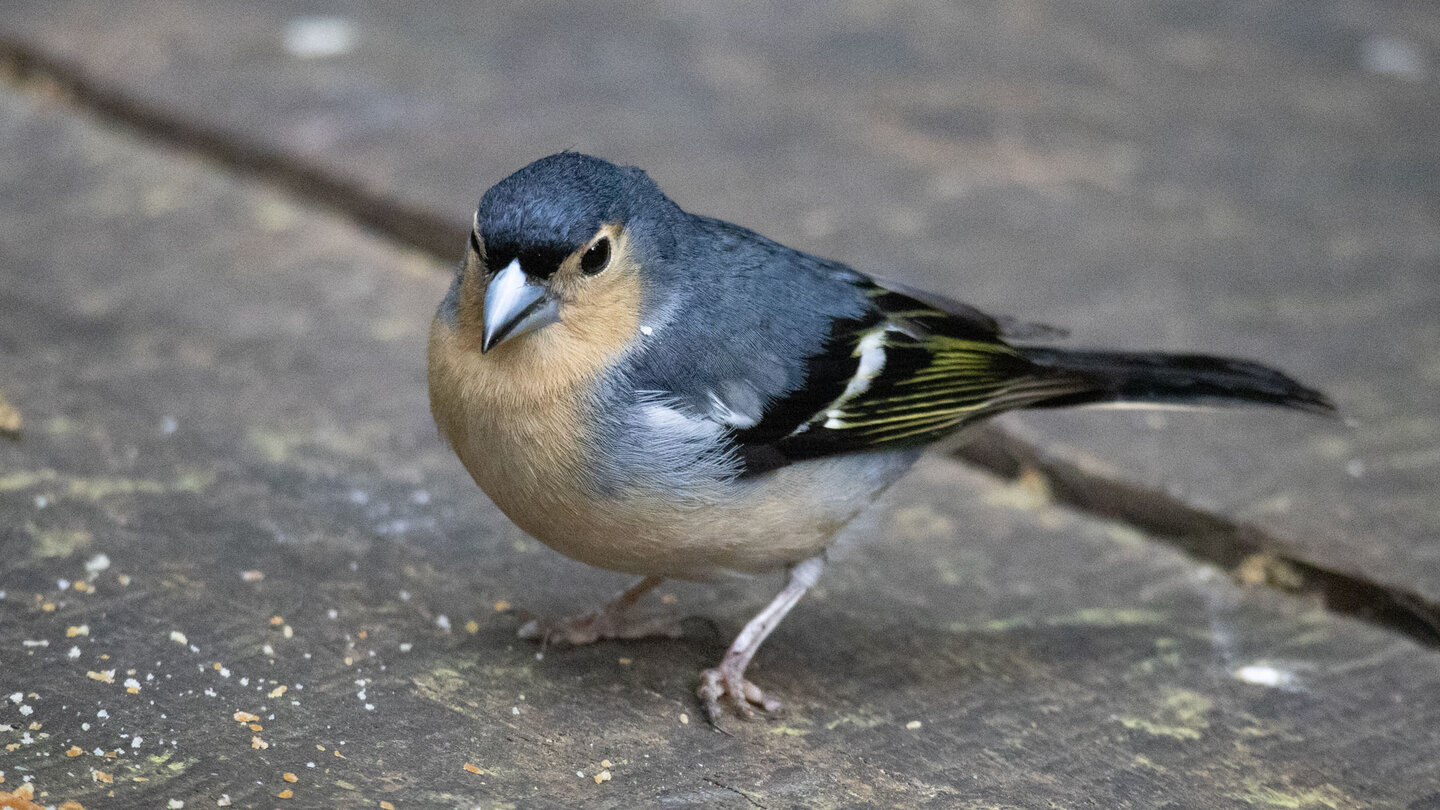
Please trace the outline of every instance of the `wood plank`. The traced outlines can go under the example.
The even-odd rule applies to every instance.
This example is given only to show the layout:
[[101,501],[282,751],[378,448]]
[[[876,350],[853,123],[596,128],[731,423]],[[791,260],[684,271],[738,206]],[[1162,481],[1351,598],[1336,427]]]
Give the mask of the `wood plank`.
[[0,8],[0,30],[13,41],[72,62],[105,91],[120,94],[229,140],[342,179],[343,191],[398,202],[460,232],[481,189],[522,163],[552,149],[579,148],[647,167],[684,205],[760,227],[774,237],[994,309],[1073,328],[1077,344],[1233,353],[1268,360],[1335,394],[1355,429],[1269,414],[1034,417],[1019,428],[1041,445],[1100,474],[1163,488],[1230,519],[1251,522],[1313,562],[1440,599],[1434,484],[1440,444],[1436,256],[1439,145],[1427,56],[1437,50],[1434,4],[1411,2],[1359,7],[1337,0],[1314,4],[1050,2],[962,6],[918,1],[880,16],[861,3],[804,12],[702,5],[432,4],[424,14],[361,3],[337,18],[350,34],[350,48],[327,58],[294,46],[293,35],[317,24],[308,5],[277,0],[249,5],[244,15],[201,4],[10,2]]
[[712,731],[699,721],[689,690],[774,582],[676,588],[677,610],[695,616],[684,639],[543,651],[512,638],[524,612],[574,609],[616,587],[618,579],[563,560],[518,534],[480,497],[428,424],[420,361],[425,320],[444,283],[430,260],[207,164],[157,151],[36,97],[0,91],[0,136],[11,159],[1,164],[0,206],[9,282],[0,287],[0,382],[27,422],[21,442],[0,441],[0,725],[2,790],[33,781],[41,804],[152,806],[270,805],[286,789],[297,806],[643,806],[669,804],[725,807],[968,806],[1426,807],[1440,796],[1436,653],[1268,591],[1246,591],[1123,528],[1085,519],[941,459],[924,463],[760,653],[755,677],[791,702],[788,717]]

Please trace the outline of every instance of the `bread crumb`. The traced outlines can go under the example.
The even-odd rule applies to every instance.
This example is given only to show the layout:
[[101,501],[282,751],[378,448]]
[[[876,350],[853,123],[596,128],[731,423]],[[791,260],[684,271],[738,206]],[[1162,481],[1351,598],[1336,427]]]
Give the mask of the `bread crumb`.
[[495,612],[505,612],[510,610],[512,606],[511,603],[505,600],[499,600],[494,603],[493,608]]
[[73,745],[65,751],[66,756],[72,758],[80,756],[83,754],[83,750],[75,745]]
[[298,776],[292,772],[285,772],[282,776],[285,782],[294,783],[298,782]]
[[265,578],[265,574],[261,571],[257,570],[247,570],[241,572],[240,575],[243,581],[252,583],[261,581]]
[[87,678],[109,684],[113,684],[116,670],[112,669],[103,671],[87,671]]
[[256,715],[242,710],[240,711],[236,711],[233,715],[233,720],[242,723],[250,723],[258,721],[260,718]]
[[79,801],[73,800],[68,800],[59,805],[58,810],[84,810],[83,806]]
[[482,769],[471,763],[467,762],[463,764],[463,769],[473,774],[478,774],[482,773]]
[[97,782],[107,784],[113,784],[114,779],[112,774],[97,770],[92,770],[92,779]]
[[633,663],[633,659],[626,657],[621,657],[618,659],[618,663],[623,666],[629,666]]
[[679,717],[679,719],[682,725],[688,725],[690,721],[687,713],[682,712]]
[[922,727],[922,722],[918,720],[912,720],[907,722],[905,728],[909,730],[914,730],[918,729]]
[[394,804],[388,801],[379,801],[379,807],[383,810],[395,810]]
[[271,690],[268,694],[268,698],[278,698],[285,694],[288,688],[287,686],[282,684]]
[[259,723],[249,723],[248,728],[253,732],[258,732],[263,731],[263,725]]
[[480,628],[478,621],[472,619],[465,622],[465,630],[470,634],[477,634]]
[[269,620],[269,625],[277,627],[283,625],[284,621],[283,617],[277,615],[273,615]]
[[253,735],[251,743],[252,749],[261,750],[268,749],[269,745],[270,744],[257,735]]
[[181,645],[188,645],[188,638],[183,632],[176,630],[172,630],[169,635],[170,640]]
[[30,783],[21,784],[13,793],[0,792],[0,808],[13,808],[13,810],[44,810],[41,806],[33,802],[34,788]]
[[277,798],[284,799],[288,799],[292,798],[294,794],[292,790],[287,788],[283,790],[276,794]]
[[612,777],[610,770],[602,770],[593,777],[596,784],[600,784],[607,781],[611,781]]
[[90,631],[88,624],[83,625],[69,626],[66,630],[66,638],[72,638],[81,635],[89,635]]
[[23,422],[20,412],[4,399],[3,393],[0,393],[0,432],[14,439],[18,439],[23,427]]

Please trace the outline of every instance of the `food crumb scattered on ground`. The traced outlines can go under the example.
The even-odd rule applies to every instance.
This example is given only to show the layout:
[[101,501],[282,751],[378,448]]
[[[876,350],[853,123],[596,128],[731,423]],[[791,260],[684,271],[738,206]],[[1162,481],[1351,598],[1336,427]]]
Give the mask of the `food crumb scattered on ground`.
[[15,810],[40,810],[40,805],[33,803],[34,792],[33,784],[25,783],[16,788],[15,792],[9,793],[0,791],[0,807],[11,808]]
[[181,645],[188,645],[188,638],[183,632],[176,630],[172,630],[169,634],[170,640]]
[[921,728],[922,722],[918,720],[912,720],[907,722],[905,727],[909,730],[915,730]]
[[473,774],[478,774],[482,773],[482,769],[475,765],[469,762],[463,764],[463,769]]
[[89,635],[90,629],[87,623],[82,625],[75,625],[67,627],[66,632],[66,638],[72,638],[81,635]]
[[86,671],[87,678],[109,684],[114,683],[114,678],[116,670],[112,669],[103,671]]
[[505,612],[511,609],[511,603],[505,600],[499,600],[494,603],[493,608],[495,612]]
[[284,799],[288,799],[292,798],[294,794],[292,790],[288,788],[285,789],[276,794],[277,798]]
[[682,712],[679,717],[680,722],[684,725],[688,725],[690,721],[688,714]]
[[23,428],[23,422],[20,412],[6,401],[2,391],[0,394],[0,433],[12,438],[18,438]]
[[83,754],[83,750],[76,745],[72,745],[65,753],[67,757],[74,758]]
[[233,715],[233,720],[242,723],[252,723],[258,721],[260,718],[256,715],[242,710],[238,710]]
[[395,805],[388,801],[379,801],[379,807],[383,810],[395,810]]
[[265,574],[258,570],[245,570],[247,571],[242,571],[240,575],[243,581],[248,582],[257,582],[261,581],[265,578]]
[[113,775],[109,773],[92,769],[92,779],[97,782],[107,784],[113,784],[114,780]]
[[285,694],[288,688],[287,686],[282,684],[271,690],[268,694],[268,698],[278,698]]
[[270,744],[257,735],[253,735],[251,743],[252,749],[261,750],[268,749]]
[[596,784],[600,784],[607,781],[611,781],[612,777],[610,770],[602,770],[593,777]]
[[294,783],[298,782],[298,776],[292,772],[285,772],[282,776],[285,782]]

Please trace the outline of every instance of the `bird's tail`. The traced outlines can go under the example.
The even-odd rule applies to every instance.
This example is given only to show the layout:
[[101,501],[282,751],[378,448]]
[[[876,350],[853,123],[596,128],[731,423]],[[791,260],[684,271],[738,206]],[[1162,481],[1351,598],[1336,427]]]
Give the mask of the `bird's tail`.
[[1305,386],[1276,369],[1245,360],[1194,354],[1138,353],[1066,350],[1048,347],[1026,347],[1018,350],[1046,376],[1053,374],[1075,383],[1078,390],[1028,403],[1026,407],[1037,408],[1111,404],[1124,405],[1167,405],[1201,407],[1250,403],[1295,409],[1323,415],[1334,415],[1336,407],[1324,393]]

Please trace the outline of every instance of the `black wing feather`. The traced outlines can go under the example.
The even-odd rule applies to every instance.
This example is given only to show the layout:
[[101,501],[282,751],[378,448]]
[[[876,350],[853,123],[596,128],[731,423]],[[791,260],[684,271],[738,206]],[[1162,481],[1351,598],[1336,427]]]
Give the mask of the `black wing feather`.
[[[861,316],[834,320],[822,348],[806,361],[807,382],[797,390],[770,403],[760,423],[734,433],[736,452],[749,476],[795,461],[844,453],[907,447],[927,443],[996,412],[1079,391],[1085,385],[1073,375],[1040,367],[1003,341],[1001,323],[970,307],[952,311],[869,280],[857,282],[857,292],[869,300],[869,307]],[[862,359],[869,352],[869,369],[863,369]]]

